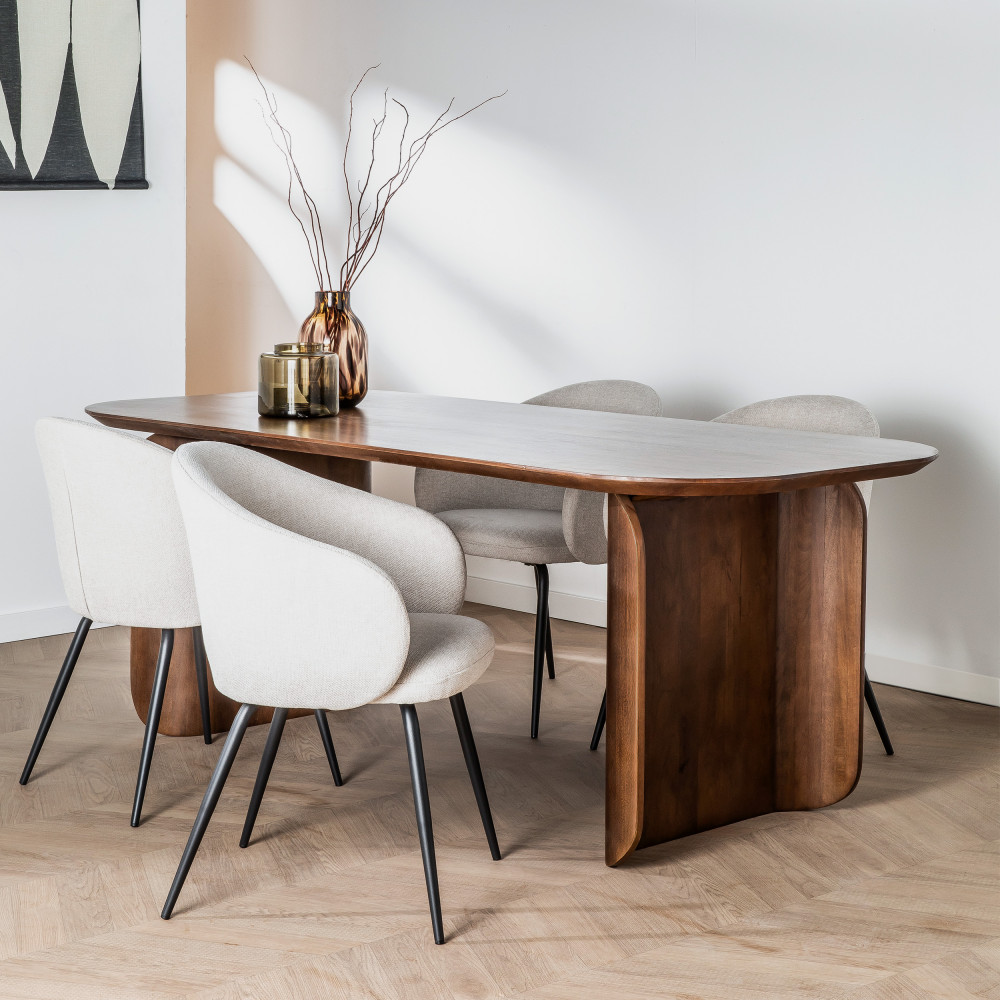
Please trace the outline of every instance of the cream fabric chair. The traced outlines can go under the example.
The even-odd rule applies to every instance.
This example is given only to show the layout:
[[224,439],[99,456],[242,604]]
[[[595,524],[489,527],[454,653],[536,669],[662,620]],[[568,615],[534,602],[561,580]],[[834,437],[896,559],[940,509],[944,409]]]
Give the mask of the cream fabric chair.
[[[607,552],[604,513],[605,494],[445,471],[416,469],[414,489],[417,506],[434,513],[452,529],[467,554],[525,563],[534,569],[537,593],[530,734],[537,739],[544,667],[547,660],[549,678],[555,676],[548,603],[548,564],[578,562],[597,564],[606,562]],[[653,388],[633,381],[603,380],[568,385],[526,400],[526,404],[654,416],[661,414],[660,400]]]
[[[844,397],[828,395],[796,395],[758,401],[713,418],[713,422],[738,424],[779,429],[796,430],[871,437],[878,437],[880,432],[878,423],[873,413],[861,403]],[[865,698],[887,755],[892,755],[894,750],[881,714],[874,691],[865,671],[864,678]],[[603,728],[606,706],[606,695],[591,744],[591,750],[596,749]],[[870,506],[873,483],[869,481],[857,484],[867,510]]]
[[248,843],[290,706],[340,710],[376,703],[399,704],[403,720],[435,942],[444,942],[430,812],[416,704],[449,698],[493,859],[500,860],[500,853],[462,691],[480,677],[493,659],[494,639],[488,625],[459,615],[466,583],[463,552],[449,528],[423,511],[316,477],[250,451],[225,444],[203,442],[184,445],[174,458],[174,481],[189,540],[199,605],[217,689],[242,704],[227,738],[162,911],[168,920],[220,795],[252,713],[260,706],[276,707],[240,844]]
[[51,504],[59,564],[70,608],[82,617],[59,673],[19,781],[26,785],[75,667],[93,620],[124,626],[161,629],[161,640],[141,755],[130,825],[139,824],[168,673],[175,629],[193,627],[197,676],[205,743],[212,742],[205,659],[187,544],[171,481],[171,452],[127,433],[76,420],[43,417],[36,425],[36,436]]

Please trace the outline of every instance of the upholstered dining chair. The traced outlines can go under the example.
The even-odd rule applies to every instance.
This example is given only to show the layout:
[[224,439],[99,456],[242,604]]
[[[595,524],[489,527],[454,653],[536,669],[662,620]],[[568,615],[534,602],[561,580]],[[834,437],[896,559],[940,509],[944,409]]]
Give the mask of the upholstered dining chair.
[[[81,618],[56,680],[20,778],[21,786],[27,783],[69,683],[94,620],[125,626],[160,629],[160,645],[148,710],[131,818],[133,828],[139,825],[171,661],[175,629],[191,627],[204,741],[212,743],[212,727],[205,652],[186,538],[171,479],[172,452],[134,435],[83,421],[45,417],[37,423],[36,436],[51,505],[59,565],[69,605]],[[315,716],[335,784],[343,784],[327,717],[318,710]]]
[[118,625],[159,629],[161,637],[132,810],[131,826],[139,825],[169,669],[175,628],[192,628],[204,740],[211,743],[211,724],[204,650],[187,544],[171,481],[171,452],[134,435],[82,421],[45,417],[36,424],[36,436],[51,505],[59,564],[70,608],[81,617],[54,686],[20,778],[20,784],[26,785],[70,680],[94,619]]
[[[870,437],[878,437],[880,432],[877,420],[872,412],[861,403],[844,397],[828,395],[795,395],[758,401],[713,418],[713,422],[737,424],[791,430],[796,430]],[[886,754],[893,755],[894,750],[869,678],[865,670],[864,677],[864,696]],[[870,508],[873,483],[869,481],[857,483],[866,511]],[[592,751],[596,749],[603,729],[606,701],[606,694],[591,744]]]
[[[524,563],[533,567],[536,586],[536,609],[530,731],[532,739],[538,736],[543,677],[546,661],[550,680],[555,674],[548,600],[549,564],[579,562],[597,564],[606,562],[607,550],[604,517],[605,494],[445,471],[416,469],[414,487],[417,506],[435,514],[453,530],[466,554]],[[525,400],[526,404],[650,416],[658,416],[662,408],[656,391],[643,383],[623,380],[597,380],[564,386]]]
[[[462,694],[488,667],[495,651],[492,631],[483,623],[457,614],[463,602],[466,579],[462,548],[448,527],[424,511],[316,477],[251,451],[220,443],[200,442],[181,446],[174,460],[174,482],[188,537],[204,631],[217,689],[241,704],[203,800],[161,914],[170,917],[231,768],[252,713],[261,705],[275,708],[240,844],[247,846],[290,707],[341,710],[377,703],[400,705],[435,943],[444,939],[430,809],[416,704],[449,698],[492,858],[501,859],[478,756]],[[284,583],[275,572],[284,566],[291,575]]]

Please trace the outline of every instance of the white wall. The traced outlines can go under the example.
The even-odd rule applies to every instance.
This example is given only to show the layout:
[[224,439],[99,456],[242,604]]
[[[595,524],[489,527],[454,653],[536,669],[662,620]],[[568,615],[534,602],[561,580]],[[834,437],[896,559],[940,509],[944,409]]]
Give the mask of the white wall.
[[[382,60],[375,84],[392,86],[424,117],[456,95],[464,106],[507,87],[507,96],[439,136],[393,208],[379,257],[353,294],[371,337],[373,386],[517,400],[559,384],[595,377],[637,378],[657,387],[668,415],[705,418],[761,397],[822,391],[860,398],[877,412],[885,435],[938,445],[942,459],[916,476],[877,484],[872,512],[869,556],[868,649],[873,677],[986,701],[1000,698],[1000,409],[996,391],[999,233],[1000,8],[990,0],[631,0],[613,5],[567,0],[468,4],[457,0],[346,0],[332,7],[317,0],[230,0],[192,11],[191,76],[200,123],[191,131],[192,183],[205,189],[191,216],[189,383],[204,391],[251,387],[255,354],[291,334],[311,305],[312,282],[298,232],[285,216],[280,166],[259,125],[240,62],[245,53],[279,86],[284,116],[299,140],[302,163],[337,235],[342,201],[336,152],[343,139],[344,94],[366,64]],[[553,574],[555,614],[600,621],[605,587],[601,569],[560,566]],[[530,608],[530,574],[522,567],[473,559],[471,595]],[[376,482],[385,493],[407,495],[407,473],[385,467]],[[239,317],[220,333],[223,303]],[[324,38],[329,60],[306,58]]]
[[4,373],[0,446],[3,460],[0,487],[0,642],[73,629],[59,576],[43,482],[33,443],[33,422],[38,416],[52,414],[83,418],[86,404],[118,398],[179,394],[184,390],[185,116],[185,13],[183,4],[144,3],[142,13],[142,61],[148,191],[0,192],[0,364]]

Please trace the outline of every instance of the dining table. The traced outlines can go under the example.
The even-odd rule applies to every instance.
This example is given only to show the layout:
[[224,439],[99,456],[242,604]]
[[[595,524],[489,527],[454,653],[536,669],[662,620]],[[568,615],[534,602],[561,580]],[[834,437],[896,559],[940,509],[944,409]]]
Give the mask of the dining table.
[[[399,392],[373,389],[359,405],[331,418],[300,420],[260,417],[254,392],[125,400],[92,404],[85,412],[104,425],[140,432],[169,449],[198,440],[220,441],[257,450],[317,475],[362,489],[371,489],[371,463],[379,462],[503,478],[608,494],[605,861],[613,867],[643,848],[770,812],[819,808],[841,800],[853,790],[861,773],[867,511],[856,483],[912,474],[936,459],[934,447],[906,441]],[[202,731],[190,638],[179,634],[159,731],[169,735],[195,735]],[[132,633],[131,680],[134,704],[145,718],[159,634],[138,628]],[[211,686],[213,729],[227,729],[237,708]],[[315,594],[317,614],[336,593]],[[276,584],[262,567],[261,587]]]

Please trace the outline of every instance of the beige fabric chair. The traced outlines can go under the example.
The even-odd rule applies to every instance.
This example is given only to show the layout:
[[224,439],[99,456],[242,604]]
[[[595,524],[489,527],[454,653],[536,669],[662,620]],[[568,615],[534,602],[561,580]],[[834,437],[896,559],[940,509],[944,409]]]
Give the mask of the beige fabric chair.
[[[880,431],[878,423],[873,413],[861,403],[848,398],[830,395],[796,395],[758,401],[713,418],[712,422],[738,424],[778,429],[795,430],[878,438]],[[873,483],[869,481],[857,484],[867,509],[870,504]]]
[[[534,569],[537,593],[530,737],[537,739],[544,665],[547,660],[549,678],[555,677],[548,604],[548,564],[577,562],[606,563],[607,553],[604,513],[605,494],[443,471],[417,469],[415,475],[415,498],[418,506],[435,514],[454,531],[466,554],[526,563]],[[525,404],[657,416],[662,412],[659,397],[651,387],[632,381],[604,380],[567,385],[527,400]]]
[[[501,858],[462,691],[484,673],[494,655],[494,637],[486,624],[457,614],[463,602],[466,579],[463,553],[450,528],[423,511],[316,477],[246,449],[202,441],[181,447],[174,458],[174,482],[188,536],[199,604],[216,686],[223,694],[241,703],[183,854],[161,916],[169,919],[256,706],[273,706],[275,710],[240,844],[247,846],[290,707],[344,710],[372,703],[398,704],[402,713],[435,941],[444,942],[430,813],[416,704],[449,698],[493,858]],[[275,573],[283,566],[292,574],[285,585]]]
[[161,642],[148,713],[130,825],[139,824],[170,663],[174,629],[193,627],[197,675],[205,743],[212,742],[206,669],[193,579],[185,535],[171,480],[171,452],[136,436],[82,421],[45,417],[36,424],[36,436],[51,504],[59,563],[69,606],[81,619],[56,681],[19,782],[27,782],[62,699],[93,621],[161,630]]
[[[878,423],[873,413],[861,403],[844,397],[829,395],[796,395],[758,401],[713,418],[714,422],[857,436],[878,437],[880,432]],[[880,711],[874,691],[865,671],[864,680],[865,698],[887,755],[893,755],[894,750]],[[606,694],[591,743],[591,749],[596,750],[603,729],[606,712]],[[867,510],[870,506],[873,483],[869,481],[857,484]]]

